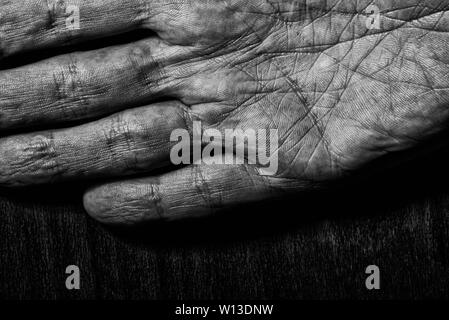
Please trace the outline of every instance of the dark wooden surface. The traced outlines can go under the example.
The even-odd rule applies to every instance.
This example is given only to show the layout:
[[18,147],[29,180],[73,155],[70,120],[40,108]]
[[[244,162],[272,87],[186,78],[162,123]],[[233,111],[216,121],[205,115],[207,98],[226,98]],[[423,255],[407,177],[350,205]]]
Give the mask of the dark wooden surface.
[[[220,218],[165,225],[148,226],[139,230],[113,230],[105,228],[86,216],[80,204],[80,188],[63,186],[11,192],[2,190],[0,198],[0,294],[2,298],[61,299],[174,299],[305,298],[354,298],[367,299],[390,298],[440,298],[449,296],[449,189],[445,185],[449,176],[447,166],[449,157],[447,152],[430,155],[413,163],[349,188],[316,195],[300,195],[295,199],[261,207],[239,208]],[[379,265],[381,272],[381,291],[368,291],[365,287],[365,267],[371,264]],[[78,265],[81,270],[81,290],[68,292],[65,287],[65,267],[72,264]]]

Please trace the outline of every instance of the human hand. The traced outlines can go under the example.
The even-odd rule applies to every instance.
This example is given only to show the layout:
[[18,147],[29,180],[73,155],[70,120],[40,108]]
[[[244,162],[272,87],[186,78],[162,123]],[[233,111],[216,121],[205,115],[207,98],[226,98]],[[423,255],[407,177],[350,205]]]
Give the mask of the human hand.
[[[324,182],[344,177],[386,154],[408,149],[444,129],[448,116],[448,67],[447,58],[449,6],[436,1],[406,1],[380,2],[380,29],[367,28],[367,16],[362,13],[372,1],[307,1],[310,15],[301,15],[306,2],[236,1],[135,1],[80,2],[80,30],[64,33],[63,19],[43,8],[40,16],[26,6],[7,1],[0,2],[8,14],[0,25],[4,56],[31,49],[52,47],[140,28],[148,28],[156,32],[158,36],[134,43],[87,52],[64,55],[34,64],[0,72],[0,128],[4,130],[24,128],[39,124],[48,130],[0,138],[0,185],[15,186],[88,178],[122,178],[131,174],[143,174],[170,163],[170,153],[175,143],[170,137],[174,130],[183,129],[193,135],[194,123],[200,121],[203,130],[216,129],[225,136],[225,129],[278,130],[277,166],[272,175],[263,175],[260,166],[252,164],[197,164],[181,168],[172,166],[168,173],[157,176],[103,184],[88,191],[85,196],[86,210],[102,222],[132,224],[161,218],[166,219],[208,214],[216,209],[307,190]],[[50,129],[72,120],[84,120],[87,124],[65,129]],[[91,122],[87,121],[116,112],[111,116]]]

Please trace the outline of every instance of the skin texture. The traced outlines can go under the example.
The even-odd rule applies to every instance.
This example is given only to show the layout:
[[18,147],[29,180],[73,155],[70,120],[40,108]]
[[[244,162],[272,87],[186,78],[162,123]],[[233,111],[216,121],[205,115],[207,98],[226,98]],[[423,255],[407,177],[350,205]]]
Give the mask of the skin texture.
[[[5,14],[0,19],[0,52],[5,57],[33,49],[47,49],[143,28],[153,30],[156,35],[138,42],[86,52],[75,52],[17,68],[0,71],[0,130],[25,130],[30,126],[41,126],[43,131],[0,137],[0,186],[13,187],[80,179],[117,179],[88,190],[84,198],[85,208],[95,218],[105,223],[131,225],[156,219],[170,219],[207,215],[219,209],[310,190],[324,183],[349,176],[382,156],[411,148],[446,129],[449,97],[449,3],[434,0],[354,1],[287,1],[234,0],[216,1],[182,0],[163,1],[141,0],[80,2],[80,30],[65,31],[64,2],[26,1],[20,6],[16,2],[0,0],[0,7]],[[200,120],[204,129],[277,129],[279,133],[279,167],[275,176],[262,176],[256,165],[211,165],[169,166],[171,131],[182,128],[192,133],[192,122]],[[380,28],[368,29],[365,8],[374,3],[380,10]],[[167,168],[167,173],[152,177],[150,171],[162,167]],[[74,127],[68,125],[73,119],[85,123]],[[139,174],[142,178],[126,179],[130,174]],[[65,125],[65,129],[51,129]]]

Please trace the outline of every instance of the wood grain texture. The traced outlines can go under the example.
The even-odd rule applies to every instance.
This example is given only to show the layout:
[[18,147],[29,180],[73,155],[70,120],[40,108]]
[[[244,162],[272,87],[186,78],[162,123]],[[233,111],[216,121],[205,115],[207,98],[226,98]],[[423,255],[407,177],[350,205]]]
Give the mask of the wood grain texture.
[[[113,230],[105,228],[86,216],[80,204],[81,188],[63,186],[24,191],[2,192],[0,199],[0,297],[10,299],[251,299],[264,298],[301,299],[333,299],[348,298],[369,299],[392,298],[448,298],[449,278],[449,189],[443,186],[449,175],[445,167],[449,157],[447,152],[427,156],[406,167],[339,191],[335,190],[317,195],[302,195],[281,203],[265,204],[261,207],[239,208],[219,218],[164,225],[148,226],[139,230]],[[65,287],[65,267],[72,263],[81,268],[81,290],[68,292]],[[377,264],[381,270],[381,291],[368,291],[365,287],[365,267],[371,264]]]

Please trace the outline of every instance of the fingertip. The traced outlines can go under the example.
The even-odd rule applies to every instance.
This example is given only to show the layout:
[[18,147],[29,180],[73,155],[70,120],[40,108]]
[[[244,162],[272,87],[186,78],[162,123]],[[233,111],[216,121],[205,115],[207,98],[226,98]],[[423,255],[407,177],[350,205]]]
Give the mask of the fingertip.
[[127,184],[115,183],[91,188],[86,191],[83,197],[83,201],[84,207],[88,214],[94,219],[104,224],[119,226],[133,226],[141,224],[150,220],[155,220],[156,215],[152,213],[152,209],[139,191],[131,184]]
[[111,221],[115,221],[111,215],[111,203],[109,198],[105,192],[104,193],[104,188],[98,187],[92,187],[86,191],[83,197],[83,204],[86,211],[91,217],[100,222],[105,223],[111,223]]
[[124,207],[121,205],[123,202],[115,189],[108,186],[97,186],[87,190],[83,197],[84,208],[91,217],[101,223],[109,225],[126,225],[131,224],[129,219],[125,219],[132,216],[120,208]]

